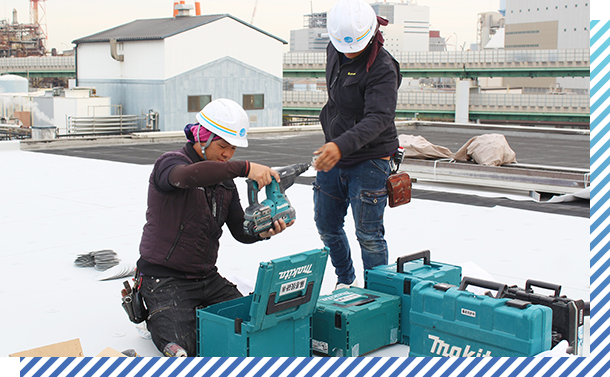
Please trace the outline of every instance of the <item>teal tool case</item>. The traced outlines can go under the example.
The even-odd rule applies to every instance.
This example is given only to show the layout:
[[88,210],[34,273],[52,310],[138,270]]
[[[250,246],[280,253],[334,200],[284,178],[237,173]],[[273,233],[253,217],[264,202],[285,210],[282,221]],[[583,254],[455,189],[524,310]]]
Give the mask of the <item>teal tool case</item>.
[[420,252],[404,256],[398,258],[395,264],[374,267],[373,269],[365,271],[365,288],[376,291],[401,297],[401,322],[399,342],[408,345],[410,331],[409,314],[411,307],[411,291],[414,286],[421,281],[432,281],[438,283],[445,283],[453,285],[459,285],[462,278],[462,267],[436,262],[431,262],[429,249]]
[[330,295],[320,296],[313,317],[313,350],[330,356],[343,357],[356,357],[387,345],[397,343],[399,332],[400,310],[400,297],[355,287],[336,290]]
[[[410,318],[411,324],[410,349],[409,356],[422,357],[530,357],[550,349],[552,329],[552,309],[542,305],[536,305],[521,300],[501,298],[507,287],[503,284],[465,277],[459,287],[428,281],[419,282],[413,289]],[[498,291],[497,296],[477,295],[464,289],[470,284]]]
[[254,292],[248,296],[224,302],[197,310],[197,341],[198,357],[308,357],[312,355],[311,342],[311,329],[312,317],[319,294],[328,256],[328,248],[309,251],[260,263]]

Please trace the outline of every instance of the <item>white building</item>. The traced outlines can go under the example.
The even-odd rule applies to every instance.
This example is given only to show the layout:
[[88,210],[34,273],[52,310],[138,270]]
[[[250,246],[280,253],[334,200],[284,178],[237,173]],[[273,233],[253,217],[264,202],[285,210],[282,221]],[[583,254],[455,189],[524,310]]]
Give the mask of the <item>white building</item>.
[[387,19],[390,23],[386,26],[381,28],[385,40],[384,47],[392,54],[403,51],[429,51],[430,9],[428,6],[418,6],[415,0],[407,0],[403,3],[393,3],[377,2],[371,4],[377,15]]
[[243,106],[250,117],[251,126],[280,126],[282,119],[282,49],[287,42],[228,14],[196,16],[181,15],[171,18],[138,20],[92,35],[75,40],[77,86],[96,87],[98,95],[110,97],[113,105],[122,105],[123,114],[142,115],[152,110],[159,112],[159,130],[182,130],[185,124],[194,122],[196,113],[211,100],[219,98],[230,98]]

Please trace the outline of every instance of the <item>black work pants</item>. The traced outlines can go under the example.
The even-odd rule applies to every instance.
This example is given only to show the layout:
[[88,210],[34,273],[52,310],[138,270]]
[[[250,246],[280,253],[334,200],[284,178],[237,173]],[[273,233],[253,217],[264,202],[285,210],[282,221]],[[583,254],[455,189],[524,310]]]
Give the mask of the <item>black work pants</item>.
[[147,327],[151,334],[153,342],[161,353],[168,343],[173,342],[179,345],[185,349],[189,357],[197,357],[196,308],[205,307],[222,302],[241,297],[242,295],[234,284],[228,281],[216,271],[202,279],[182,279],[170,277],[161,277],[143,276],[141,292],[150,315],[147,320]]

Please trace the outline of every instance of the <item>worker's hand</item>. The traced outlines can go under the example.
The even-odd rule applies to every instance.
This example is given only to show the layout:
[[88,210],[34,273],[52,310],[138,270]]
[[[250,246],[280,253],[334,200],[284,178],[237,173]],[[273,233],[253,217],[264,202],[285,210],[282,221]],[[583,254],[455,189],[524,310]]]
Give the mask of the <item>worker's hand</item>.
[[259,190],[260,189],[272,182],[272,178],[270,177],[274,177],[279,184],[280,178],[278,172],[266,166],[259,164],[254,163],[250,162],[250,170],[247,178],[254,180],[258,183]]
[[276,235],[280,233],[286,229],[288,227],[293,225],[295,221],[294,219],[288,224],[285,223],[283,219],[274,222],[275,229],[271,228],[266,231],[260,233],[260,237],[265,238],[269,238],[274,235]]
[[320,148],[313,153],[318,156],[313,165],[316,171],[322,171],[327,172],[332,169],[341,158],[341,152],[338,146],[333,142],[328,142]]

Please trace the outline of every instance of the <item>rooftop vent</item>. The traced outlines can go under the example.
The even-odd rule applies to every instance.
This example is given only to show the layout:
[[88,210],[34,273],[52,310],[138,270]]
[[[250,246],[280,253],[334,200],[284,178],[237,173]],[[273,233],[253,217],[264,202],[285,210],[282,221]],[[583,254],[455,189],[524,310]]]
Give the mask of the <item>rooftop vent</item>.
[[181,3],[174,3],[174,17],[186,17],[190,16],[190,10],[194,7],[190,5],[186,5],[184,1],[179,2]]

